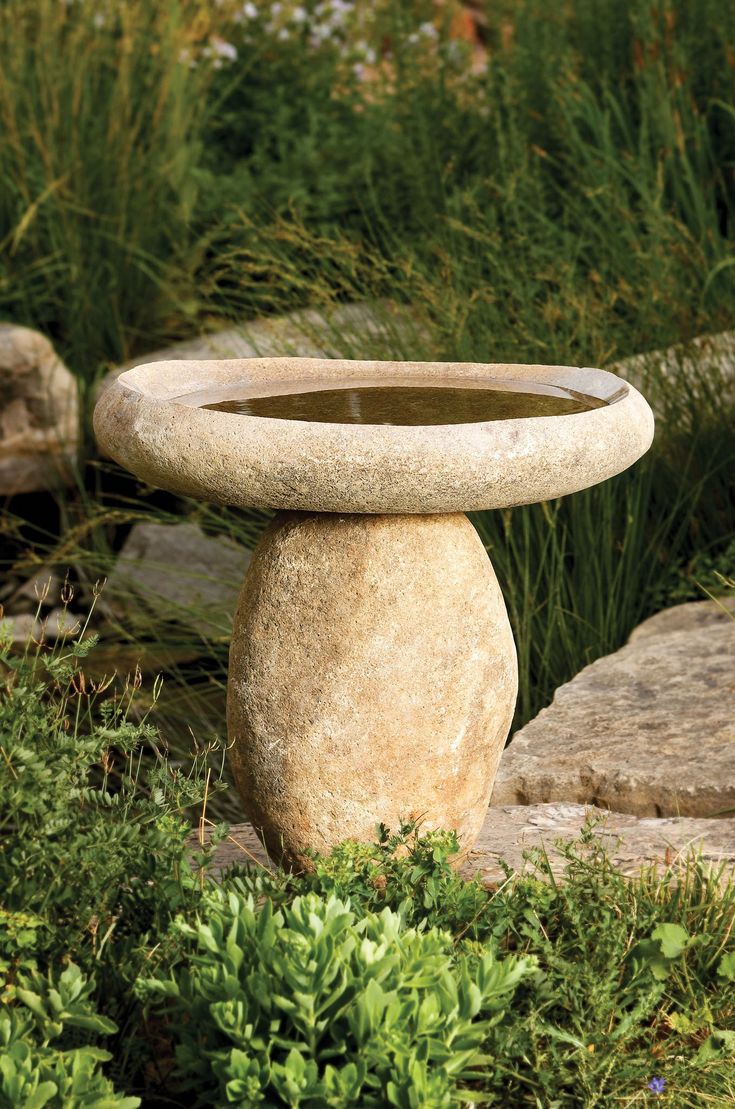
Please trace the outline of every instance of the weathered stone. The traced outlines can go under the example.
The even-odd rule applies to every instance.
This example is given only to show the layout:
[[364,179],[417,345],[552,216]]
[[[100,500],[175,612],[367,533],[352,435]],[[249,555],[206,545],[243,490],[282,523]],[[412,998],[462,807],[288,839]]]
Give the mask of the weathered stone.
[[[701,600],[679,604],[663,610],[644,621],[630,634],[629,643],[635,643],[658,636],[669,636],[683,632],[687,634],[698,633],[706,633],[708,629],[714,628],[727,630],[735,619],[735,596],[726,595],[709,602]],[[731,630],[735,630],[734,623]]]
[[[650,867],[660,870],[684,861],[691,852],[697,853],[705,863],[717,868],[722,866],[735,875],[735,819],[659,818],[639,818],[572,803],[551,803],[525,806],[506,806],[489,808],[476,846],[459,869],[465,877],[479,875],[488,887],[504,881],[506,877],[501,861],[520,872],[527,866],[524,855],[533,849],[543,849],[547,853],[552,871],[558,879],[562,874],[566,859],[555,844],[576,841],[586,821],[594,821],[595,834],[602,839],[616,867],[630,877]],[[268,855],[251,825],[241,824],[230,827],[229,836],[217,849],[212,869],[217,872],[235,864],[270,866]],[[204,842],[210,839],[207,831]]]
[[553,703],[516,734],[503,756],[492,799],[493,806],[557,801],[589,802],[614,811],[644,816],[714,816],[735,810],[735,620],[717,604],[707,601],[678,606],[641,624],[623,649],[590,665],[556,692]]
[[361,353],[368,345],[373,357],[398,357],[409,347],[415,349],[419,338],[414,314],[405,308],[386,301],[373,305],[365,303],[341,304],[322,309],[301,309],[284,316],[252,320],[240,326],[213,332],[141,356],[110,371],[102,381],[100,391],[113,382],[125,371],[139,365],[164,361],[257,358],[261,357],[286,356],[321,358],[349,358],[354,352]]
[[45,567],[23,582],[10,590],[5,610],[11,613],[18,612],[24,612],[39,605],[43,607],[52,607],[59,604],[63,580],[52,568]]
[[708,389],[715,391],[722,405],[735,404],[735,331],[707,334],[662,350],[650,351],[624,359],[609,367],[612,371],[645,392],[658,419],[665,416],[670,406],[671,392],[684,382],[696,389],[698,380],[706,378]]
[[470,849],[482,825],[496,769],[513,713],[517,683],[515,651],[502,596],[481,541],[465,516],[348,516],[287,513],[276,518],[257,548],[240,597],[231,649],[228,712],[231,766],[249,818],[263,832],[271,854],[302,865],[306,846],[324,851],[346,838],[372,839],[378,822],[395,828],[403,817],[422,816],[427,826],[456,828],[465,849]]
[[[307,848],[322,850],[346,838],[371,839],[377,822],[394,826],[405,816],[420,815],[428,825],[455,828],[468,851],[480,828],[515,697],[515,651],[500,591],[480,540],[460,510],[510,506],[563,495],[617,475],[645,452],[653,435],[653,418],[645,399],[632,387],[605,371],[558,366],[358,361],[317,358],[257,358],[219,361],[164,361],[127,370],[103,392],[95,410],[95,429],[102,449],[146,482],[214,502],[297,510],[278,519],[260,543],[240,597],[232,641],[228,702],[231,761],[248,813],[275,855],[299,866]],[[581,413],[482,422],[409,426],[272,419],[206,408],[215,399],[263,391],[387,384],[494,386],[509,379],[587,395],[602,403]]]
[[79,434],[78,391],[74,377],[57,356],[50,342],[37,331],[10,324],[0,325],[0,495],[10,495],[54,488],[71,481]]
[[22,613],[6,617],[12,644],[22,646],[28,642],[47,643],[62,638],[72,639],[80,633],[85,618],[62,608],[56,608],[41,618],[32,613]]
[[[99,444],[118,462],[149,483],[217,503],[326,512],[400,513],[445,513],[511,506],[564,495],[605,480],[625,469],[646,451],[653,436],[653,419],[645,399],[631,386],[603,370],[557,366],[357,361],[299,358],[269,358],[222,361],[158,362],[126,371],[102,393],[93,417]],[[351,379],[374,382],[398,378],[425,385],[437,380],[498,382],[509,378],[580,392],[607,403],[587,411],[563,416],[421,426],[363,425],[272,419],[207,409],[214,388],[232,390],[290,382],[327,384]]]
[[129,534],[103,592],[104,605],[122,614],[133,614],[142,606],[159,620],[177,622],[209,636],[229,636],[242,580],[252,553],[226,537],[208,537],[197,525],[185,523],[172,525],[152,523],[137,523]]

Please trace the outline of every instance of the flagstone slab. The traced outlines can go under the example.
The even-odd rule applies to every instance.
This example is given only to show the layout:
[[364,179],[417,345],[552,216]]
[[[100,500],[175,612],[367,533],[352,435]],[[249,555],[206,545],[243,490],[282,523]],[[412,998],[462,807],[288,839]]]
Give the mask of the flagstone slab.
[[664,611],[638,627],[624,648],[591,664],[556,691],[552,704],[516,734],[503,755],[492,798],[492,805],[534,804],[567,800],[642,817],[665,816],[713,817],[735,812],[735,606],[730,602],[693,602]]
[[[479,875],[485,885],[492,886],[506,879],[502,861],[518,872],[528,866],[525,855],[533,849],[543,849],[548,855],[553,873],[559,877],[564,870],[565,859],[556,842],[574,842],[587,822],[594,822],[596,831],[609,850],[613,861],[622,873],[632,876],[646,868],[662,869],[682,863],[692,851],[699,853],[705,864],[735,872],[735,819],[679,818],[639,818],[627,814],[611,813],[592,806],[564,802],[524,806],[502,806],[488,810],[480,837],[460,870],[465,877]],[[228,838],[217,848],[213,868],[218,873],[234,864],[272,867],[267,855],[251,824],[239,824],[231,827]]]

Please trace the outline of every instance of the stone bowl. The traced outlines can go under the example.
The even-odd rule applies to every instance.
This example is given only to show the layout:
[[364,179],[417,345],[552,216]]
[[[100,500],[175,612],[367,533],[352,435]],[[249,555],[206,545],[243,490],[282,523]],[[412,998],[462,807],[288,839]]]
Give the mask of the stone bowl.
[[[506,507],[559,497],[599,483],[627,468],[646,451],[653,437],[653,418],[647,402],[633,386],[607,371],[590,368],[504,364],[393,362],[289,358],[257,358],[236,360],[155,362],[126,371],[104,391],[95,411],[94,426],[100,445],[117,461],[148,483],[212,502],[240,506],[336,513],[399,514],[452,513]],[[281,386],[290,383],[377,380],[400,377],[428,385],[437,379],[519,381],[555,386],[593,397],[604,405],[580,413],[475,423],[410,426],[305,422],[236,414],[197,407],[212,390],[256,390],[262,383]]]

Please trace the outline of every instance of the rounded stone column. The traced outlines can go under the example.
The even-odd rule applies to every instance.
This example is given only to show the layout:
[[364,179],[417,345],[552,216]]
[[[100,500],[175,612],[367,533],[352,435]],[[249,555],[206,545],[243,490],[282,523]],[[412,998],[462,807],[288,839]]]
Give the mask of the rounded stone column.
[[230,655],[228,718],[231,766],[248,815],[273,858],[296,867],[308,865],[305,848],[325,852],[344,839],[373,840],[379,822],[395,829],[402,818],[421,818],[424,827],[456,829],[465,854],[480,833],[517,696],[517,665],[512,633],[494,571],[476,531],[464,515],[371,515],[281,512],[266,531],[248,569],[237,608]]

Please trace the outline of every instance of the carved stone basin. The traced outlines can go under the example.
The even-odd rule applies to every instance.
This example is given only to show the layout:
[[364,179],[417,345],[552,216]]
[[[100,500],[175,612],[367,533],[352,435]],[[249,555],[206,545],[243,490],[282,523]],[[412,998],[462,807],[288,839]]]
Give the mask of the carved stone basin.
[[647,402],[634,388],[607,371],[569,367],[451,363],[407,363],[272,358],[223,361],[158,362],[126,371],[103,393],[95,412],[95,430],[101,446],[123,466],[153,485],[218,503],[281,509],[256,549],[241,592],[231,645],[228,705],[232,768],[248,815],[276,859],[304,866],[307,848],[323,851],[345,838],[372,839],[378,822],[394,827],[401,818],[421,817],[425,826],[456,828],[465,854],[479,833],[513,712],[517,686],[515,649],[500,589],[483,546],[464,512],[518,505],[560,496],[603,481],[631,465],[650,446],[654,421]]

